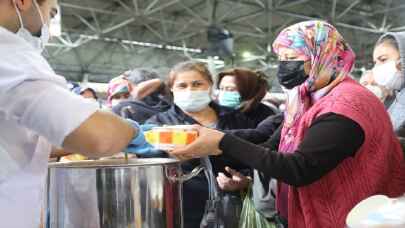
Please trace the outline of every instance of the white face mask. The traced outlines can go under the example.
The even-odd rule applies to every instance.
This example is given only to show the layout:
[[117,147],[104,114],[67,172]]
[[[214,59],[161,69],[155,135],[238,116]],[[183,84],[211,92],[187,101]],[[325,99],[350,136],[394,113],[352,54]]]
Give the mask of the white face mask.
[[401,89],[404,83],[405,79],[404,75],[402,75],[402,72],[397,69],[396,64],[397,66],[397,61],[391,60],[385,63],[374,67],[373,70],[374,79],[377,84],[384,87],[389,90],[397,90]]
[[37,51],[41,53],[44,50],[45,46],[49,41],[50,37],[49,28],[47,24],[45,22],[43,17],[39,6],[36,0],[33,0],[33,4],[34,4],[37,10],[40,17],[42,23],[41,32],[41,36],[37,37],[31,34],[31,32],[27,30],[24,26],[24,25],[21,14],[18,9],[16,4],[15,3],[16,12],[18,16],[21,27],[20,28],[17,32],[16,34],[32,45]]
[[211,101],[210,90],[207,90],[203,91],[195,91],[177,92],[173,92],[174,99],[174,103],[178,106],[184,111],[189,112],[197,112],[202,110],[208,106]]

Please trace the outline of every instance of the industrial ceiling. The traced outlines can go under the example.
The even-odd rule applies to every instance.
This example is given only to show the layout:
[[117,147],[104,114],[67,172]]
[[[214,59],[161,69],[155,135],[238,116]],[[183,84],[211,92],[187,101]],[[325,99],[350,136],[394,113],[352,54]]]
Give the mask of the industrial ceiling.
[[[304,20],[317,19],[326,20],[336,26],[340,32],[351,45],[357,54],[356,69],[369,68],[372,61],[372,47],[378,36],[387,31],[405,31],[404,16],[405,0],[254,0],[59,0],[62,16],[62,36],[53,38],[47,49],[46,56],[56,71],[70,80],[81,81],[106,82],[111,78],[128,69],[136,67],[147,67],[155,69],[164,76],[175,63],[192,58],[202,59],[208,61],[212,69],[219,70],[224,67],[239,66],[263,69],[272,74],[271,69],[276,66],[275,56],[271,52],[271,44],[278,32],[287,26]],[[234,39],[234,57],[208,57],[207,28],[212,25],[231,31]]]

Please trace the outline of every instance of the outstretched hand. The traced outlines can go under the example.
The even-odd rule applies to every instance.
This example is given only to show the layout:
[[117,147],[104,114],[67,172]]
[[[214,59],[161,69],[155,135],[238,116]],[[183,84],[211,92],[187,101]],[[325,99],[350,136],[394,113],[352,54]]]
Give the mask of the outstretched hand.
[[220,188],[221,189],[225,191],[238,191],[247,188],[252,180],[251,178],[240,173],[228,167],[224,168],[231,176],[232,177],[227,177],[224,173],[220,172],[217,177],[217,181]]
[[192,143],[186,146],[174,148],[173,150],[169,151],[170,155],[174,156],[181,160],[190,160],[190,159],[203,157],[211,155],[221,155],[222,151],[219,148],[219,144],[225,134],[221,132],[213,129],[200,126],[201,125],[193,125],[193,129],[198,132],[198,138]]

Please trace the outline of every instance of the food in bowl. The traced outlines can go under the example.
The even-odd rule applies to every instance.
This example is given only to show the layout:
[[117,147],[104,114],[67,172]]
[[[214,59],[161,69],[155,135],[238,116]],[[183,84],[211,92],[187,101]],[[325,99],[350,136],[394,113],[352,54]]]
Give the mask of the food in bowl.
[[156,127],[149,131],[145,132],[146,141],[153,145],[155,148],[163,150],[173,149],[175,147],[188,145],[189,144],[196,140],[198,136],[198,132],[188,125],[173,125],[175,126],[170,126]]

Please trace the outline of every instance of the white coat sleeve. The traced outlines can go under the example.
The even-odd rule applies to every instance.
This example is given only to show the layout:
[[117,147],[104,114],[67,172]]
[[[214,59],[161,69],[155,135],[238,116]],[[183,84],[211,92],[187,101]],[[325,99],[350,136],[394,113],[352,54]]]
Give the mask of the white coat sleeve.
[[27,81],[14,88],[6,93],[0,96],[0,113],[4,118],[17,123],[33,131],[49,140],[54,146],[62,146],[64,139],[94,113],[98,110],[98,104],[95,102],[88,101],[79,96],[74,94],[62,87],[46,81]]
[[43,57],[31,51],[20,50],[17,46],[13,52],[6,52],[0,56],[0,118],[18,123],[19,125],[28,129],[44,137],[51,143],[56,146],[61,146],[66,136],[76,129],[98,109],[98,103],[87,101],[79,96],[72,93],[67,89],[66,82],[64,78],[57,76]]

